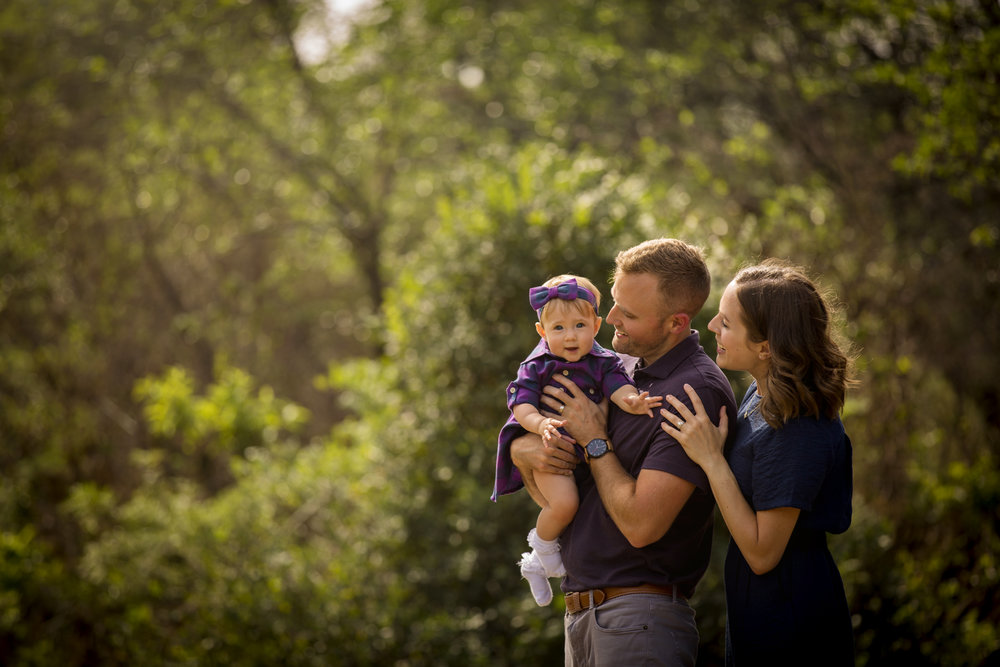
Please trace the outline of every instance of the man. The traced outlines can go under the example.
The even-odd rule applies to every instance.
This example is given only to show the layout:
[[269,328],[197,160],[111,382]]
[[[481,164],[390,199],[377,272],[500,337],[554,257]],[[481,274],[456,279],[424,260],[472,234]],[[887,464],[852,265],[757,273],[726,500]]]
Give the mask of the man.
[[[566,666],[639,664],[694,665],[699,641],[693,611],[686,602],[709,564],[714,503],[706,475],[660,427],[660,417],[630,415],[611,405],[610,412],[588,400],[572,381],[559,377],[560,387],[546,387],[542,401],[565,420],[565,428],[586,451],[587,465],[581,465],[569,442],[562,449],[543,447],[540,437],[530,434],[513,442],[510,455],[533,499],[538,497],[532,474],[535,470],[575,475],[580,495],[579,511],[560,539],[566,574],[561,587],[566,595],[565,638]],[[640,391],[686,398],[685,384],[691,385],[702,398],[707,414],[718,417],[722,406],[735,415],[735,398],[726,377],[701,348],[697,332],[689,325],[710,293],[710,276],[700,250],[676,239],[657,239],[619,253],[611,293],[615,302],[606,319],[615,329],[613,344]]]

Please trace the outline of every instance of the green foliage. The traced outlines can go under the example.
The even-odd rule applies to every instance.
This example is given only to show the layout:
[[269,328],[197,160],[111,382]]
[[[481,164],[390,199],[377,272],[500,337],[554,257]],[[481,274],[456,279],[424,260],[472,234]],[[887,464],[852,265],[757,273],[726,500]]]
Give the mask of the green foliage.
[[81,599],[79,586],[73,577],[40,541],[32,528],[26,527],[17,532],[0,531],[0,639],[4,647],[5,663],[21,665],[44,665],[56,663],[68,657],[73,662],[80,663],[80,641],[71,635],[76,614],[75,608]]
[[136,399],[144,404],[144,415],[154,435],[170,438],[176,435],[181,439],[184,450],[188,453],[203,439],[209,439],[222,453],[250,447],[274,444],[281,431],[297,432],[308,419],[308,412],[295,404],[277,399],[272,389],[266,386],[253,394],[251,376],[239,369],[225,368],[218,371],[219,379],[208,387],[204,397],[194,397],[193,392],[193,381],[183,369],[175,367],[167,370],[161,378],[149,377],[138,381],[135,391]]
[[[894,524],[865,504],[855,503],[855,521],[850,531],[833,542],[846,580],[858,631],[856,639],[862,664],[920,664],[959,665],[982,664],[1000,648],[997,633],[997,592],[1000,588],[996,561],[1000,515],[997,511],[998,479],[993,461],[988,456],[973,466],[954,463],[941,470],[914,467],[910,474],[913,484],[907,488],[903,518]],[[962,652],[945,655],[934,649],[943,645],[962,646]]]
[[151,449],[133,456],[133,461],[147,459],[151,462],[162,462],[169,474],[182,476],[200,483],[207,492],[214,493],[229,483],[229,460],[232,454],[242,454],[252,449],[274,445],[283,437],[300,432],[308,420],[308,411],[292,402],[277,399],[272,388],[266,385],[254,392],[251,377],[244,371],[219,364],[216,370],[218,379],[206,388],[204,397],[195,395],[193,379],[181,368],[170,368],[160,377],[147,377],[137,382],[134,394],[142,409],[151,434],[162,449]]
[[[1000,549],[1000,477],[994,457],[986,455],[971,465],[955,461],[936,471],[915,467],[910,474],[914,481],[906,526],[914,526],[921,522],[924,528],[919,536],[907,534],[909,527],[900,531],[899,540],[915,547],[899,551],[896,560],[895,588],[900,599],[892,620],[895,626],[912,627],[912,641],[896,640],[906,650],[919,649],[920,655],[932,655],[935,646],[956,645],[964,647],[964,655],[942,656],[942,665],[977,664],[1000,648],[1000,639],[996,631],[1000,621],[1000,572],[997,560]],[[948,600],[949,604],[943,606],[935,603],[935,598]],[[912,595],[916,591],[929,591],[930,595]]]
[[[831,542],[848,586],[861,665],[978,664],[996,657],[1000,395],[994,338],[1000,323],[996,65],[1000,20],[996,2],[637,2],[470,2],[384,0],[330,21],[345,29],[343,40],[307,59],[299,38],[323,20],[326,3],[103,0],[50,3],[14,0],[0,7],[0,606],[0,661],[11,665],[78,664],[506,665],[558,663],[562,652],[560,608],[536,608],[515,565],[536,510],[523,493],[489,503],[496,434],[505,417],[502,390],[536,339],[525,291],[557,272],[586,274],[604,290],[615,252],[651,236],[676,236],[706,246],[717,293],[742,262],[777,255],[807,266],[841,297],[843,334],[855,344],[859,380],[843,416],[855,443],[855,524]],[[721,661],[724,612],[719,569],[727,538],[720,524],[713,563],[696,596],[706,666]],[[704,330],[713,302],[694,322]]]

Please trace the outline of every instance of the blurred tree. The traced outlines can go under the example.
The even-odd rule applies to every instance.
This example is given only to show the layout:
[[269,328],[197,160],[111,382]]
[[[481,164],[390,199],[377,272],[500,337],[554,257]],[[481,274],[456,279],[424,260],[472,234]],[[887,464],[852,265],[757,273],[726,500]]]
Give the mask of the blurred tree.
[[[658,2],[388,0],[359,6],[341,40],[307,55],[300,35],[327,14],[319,0],[13,2],[0,7],[0,472],[0,660],[14,664],[120,664],[158,654],[164,663],[285,661],[290,664],[328,664],[330,647],[348,647],[350,664],[519,664],[558,659],[562,649],[558,612],[534,608],[513,565],[534,509],[522,495],[488,504],[494,438],[505,413],[499,394],[533,339],[524,288],[567,269],[604,281],[616,250],[651,236],[675,235],[707,246],[718,288],[743,261],[774,254],[811,267],[844,301],[843,331],[858,345],[861,380],[844,415],[857,446],[857,525],[836,541],[858,626],[859,664],[978,663],[997,650],[996,482],[1000,413],[995,346],[998,288],[996,57],[1000,8],[992,1]],[[721,659],[722,604],[714,567],[697,598],[705,665]]]

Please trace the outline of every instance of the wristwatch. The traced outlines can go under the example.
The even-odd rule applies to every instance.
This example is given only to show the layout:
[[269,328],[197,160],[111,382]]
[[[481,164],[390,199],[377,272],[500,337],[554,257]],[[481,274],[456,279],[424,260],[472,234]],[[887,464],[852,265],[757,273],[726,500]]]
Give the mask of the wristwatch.
[[595,458],[599,458],[610,452],[614,451],[613,450],[611,443],[604,439],[596,438],[589,441],[584,449],[586,461],[589,463],[590,459]]

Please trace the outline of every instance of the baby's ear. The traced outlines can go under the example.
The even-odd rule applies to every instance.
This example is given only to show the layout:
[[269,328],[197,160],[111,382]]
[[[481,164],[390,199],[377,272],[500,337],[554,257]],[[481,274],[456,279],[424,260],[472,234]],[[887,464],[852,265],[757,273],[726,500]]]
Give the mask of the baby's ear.
[[536,330],[540,336],[541,338],[545,339],[545,336],[546,337],[544,328],[539,321],[535,323]]

